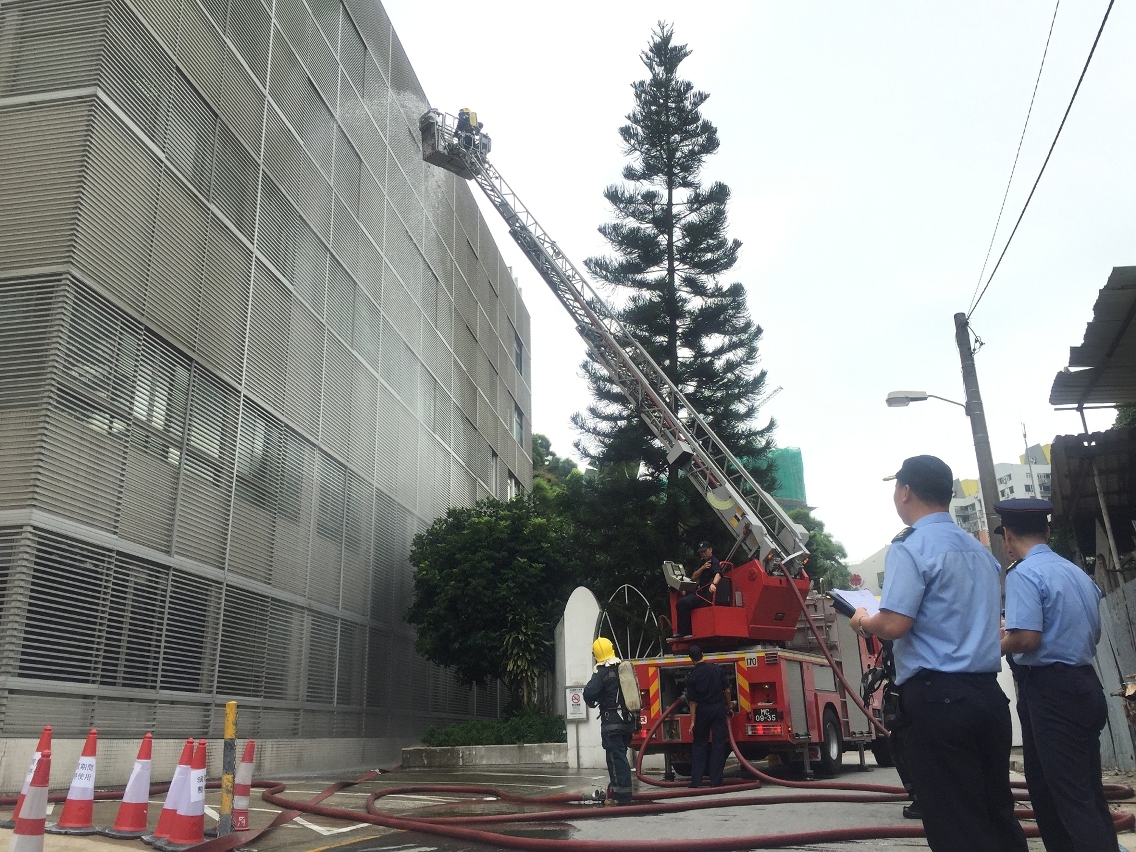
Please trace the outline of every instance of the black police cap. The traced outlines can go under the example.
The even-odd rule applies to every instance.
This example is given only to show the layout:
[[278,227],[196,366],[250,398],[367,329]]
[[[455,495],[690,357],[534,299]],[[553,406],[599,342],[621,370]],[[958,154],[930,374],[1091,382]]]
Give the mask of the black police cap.
[[939,458],[929,455],[918,455],[905,460],[895,475],[884,477],[884,481],[897,480],[903,484],[910,485],[914,491],[938,495],[942,495],[953,491],[953,474],[949,466]]
[[1003,523],[994,530],[994,534],[1003,534],[1004,527],[1008,526],[1013,530],[1025,532],[1039,532],[1044,530],[1048,524],[1048,518],[1054,507],[1049,500],[1035,498],[1013,498],[994,503],[994,509],[1000,516]]
[[698,543],[696,547],[696,551],[700,552],[707,549],[712,549],[712,545],[709,541],[703,540]]

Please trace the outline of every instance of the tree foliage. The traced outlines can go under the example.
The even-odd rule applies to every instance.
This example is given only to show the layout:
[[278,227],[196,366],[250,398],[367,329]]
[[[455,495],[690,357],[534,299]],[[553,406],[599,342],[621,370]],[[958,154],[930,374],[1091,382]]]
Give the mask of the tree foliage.
[[490,498],[466,508],[452,508],[413,541],[410,559],[414,567],[414,600],[404,619],[417,628],[416,650],[423,657],[439,665],[453,667],[460,681],[469,685],[497,678],[506,684],[517,703],[531,705],[536,677],[552,665],[554,628],[577,581],[571,522],[544,506],[530,493],[505,502]]
[[[632,84],[635,105],[620,133],[628,161],[623,171],[624,184],[608,186],[604,193],[616,218],[599,229],[613,251],[610,256],[588,258],[585,263],[592,275],[609,285],[619,298],[615,313],[737,456],[747,458],[759,480],[771,478],[763,465],[774,423],[757,425],[759,399],[767,376],[757,368],[761,329],[750,317],[743,284],[721,282],[735,264],[742,243],[727,236],[728,186],[720,181],[704,185],[700,176],[706,161],[720,146],[717,129],[700,111],[709,96],[678,75],[679,66],[692,51],[675,42],[672,26],[660,22],[641,58],[650,76]],[[678,470],[667,465],[665,455],[601,365],[588,360],[583,366],[595,401],[573,420],[584,435],[576,447],[586,458],[600,465],[643,462],[651,478],[673,490]],[[673,526],[681,522],[674,516],[667,522]]]
[[847,555],[846,548],[826,531],[824,522],[813,516],[811,510],[806,508],[790,510],[789,516],[795,522],[805,527],[810,533],[808,544],[810,555],[807,570],[814,583],[823,580],[828,588],[850,589],[851,585],[851,573],[846,563]]

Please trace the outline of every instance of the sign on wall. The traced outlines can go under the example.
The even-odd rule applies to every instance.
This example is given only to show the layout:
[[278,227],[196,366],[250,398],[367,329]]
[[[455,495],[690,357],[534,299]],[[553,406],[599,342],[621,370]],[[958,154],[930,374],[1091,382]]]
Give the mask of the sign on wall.
[[587,721],[587,708],[583,696],[584,687],[566,687],[566,721]]

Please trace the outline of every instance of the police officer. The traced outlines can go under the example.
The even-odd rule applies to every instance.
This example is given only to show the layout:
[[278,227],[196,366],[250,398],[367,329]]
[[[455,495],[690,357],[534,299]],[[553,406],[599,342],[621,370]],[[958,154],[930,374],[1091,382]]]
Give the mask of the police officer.
[[675,638],[689,637],[692,633],[691,620],[691,610],[710,606],[715,600],[722,575],[719,561],[713,554],[713,549],[710,541],[702,541],[696,546],[701,565],[692,573],[692,579],[697,582],[697,588],[679,599],[676,603],[676,612],[677,620]]
[[1027,852],[1025,836],[1014,815],[1014,802],[1009,781],[1009,757],[1012,733],[1008,702],[996,679],[1000,666],[1000,566],[978,541],[956,525],[947,510],[954,491],[951,469],[937,457],[923,455],[906,459],[896,474],[893,500],[897,513],[909,528],[895,538],[885,557],[885,579],[880,612],[870,617],[862,607],[851,616],[852,627],[862,633],[892,640],[900,700],[895,736],[902,738],[929,845],[936,852]]
[[692,763],[690,788],[700,787],[706,770],[709,755],[709,784],[713,787],[721,786],[729,741],[728,720],[730,695],[722,669],[717,665],[705,661],[701,649],[695,644],[688,649],[689,658],[696,664],[686,679],[686,697],[690,711],[692,730]]
[[1005,628],[1000,648],[1012,656],[1018,688],[1018,713],[1021,720],[1026,781],[1036,820],[1047,852],[1112,852],[1118,847],[1114,823],[1102,790],[1099,736],[1108,716],[1104,690],[1092,666],[1101,627],[1099,611],[1101,591],[1084,571],[1048,548],[1050,501],[1037,499],[1011,499],[994,504],[1003,524],[994,531],[1003,536],[1007,553],[1019,562],[1006,576]]
[[611,640],[600,636],[592,644],[592,654],[596,661],[592,677],[584,688],[583,697],[586,704],[591,707],[599,707],[601,712],[601,744],[605,751],[612,797],[617,805],[628,805],[632,803],[632,787],[631,772],[627,754],[635,724],[635,720],[624,706],[618,673],[619,658],[615,654]]

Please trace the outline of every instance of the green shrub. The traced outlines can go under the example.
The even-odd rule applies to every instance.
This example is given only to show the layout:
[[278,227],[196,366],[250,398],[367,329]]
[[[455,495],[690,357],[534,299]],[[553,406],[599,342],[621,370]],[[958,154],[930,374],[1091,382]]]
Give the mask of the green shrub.
[[432,727],[426,730],[422,738],[425,745],[433,747],[448,747],[468,745],[492,745],[567,742],[564,717],[545,714],[530,709],[508,719],[488,720],[477,720],[454,724],[439,728]]

